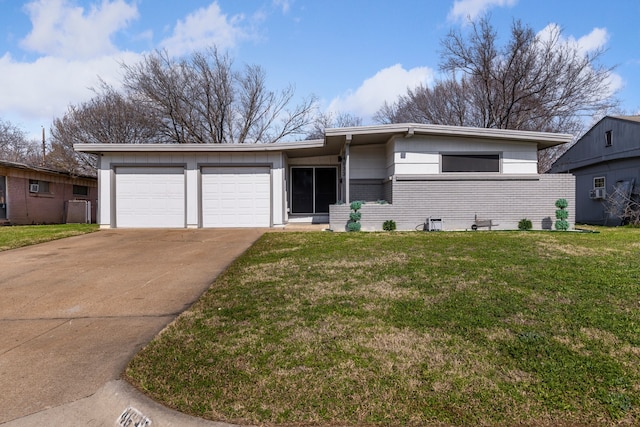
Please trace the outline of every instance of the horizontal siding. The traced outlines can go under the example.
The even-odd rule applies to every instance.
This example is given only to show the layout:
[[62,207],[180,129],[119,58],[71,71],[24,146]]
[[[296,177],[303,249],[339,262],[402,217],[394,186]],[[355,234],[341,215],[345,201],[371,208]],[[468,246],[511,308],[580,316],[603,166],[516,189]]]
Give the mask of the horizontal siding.
[[415,136],[409,139],[403,138],[395,138],[393,146],[393,160],[395,165],[394,174],[435,174],[440,173],[441,153],[497,153],[501,154],[502,172],[510,174],[537,174],[537,145],[533,143],[488,140],[475,138],[470,138],[462,140],[449,137],[427,136]]
[[386,147],[383,145],[374,145],[372,146],[354,146],[350,148],[350,175],[351,179],[383,179],[386,175],[386,160],[385,151]]
[[[539,175],[539,179],[530,179],[522,180],[512,179],[504,180],[500,179],[479,181],[471,180],[429,180],[393,181],[392,205],[365,204],[362,209],[362,230],[381,230],[383,221],[395,220],[398,230],[412,230],[418,228],[430,217],[442,219],[444,230],[463,230],[471,228],[476,214],[479,219],[492,219],[497,225],[492,229],[517,229],[518,222],[524,218],[531,219],[534,229],[550,228],[555,222],[555,201],[560,198],[566,198],[569,204],[569,222],[573,226],[575,219],[575,179],[572,175],[562,174],[558,175]],[[348,219],[349,209],[347,205],[331,206],[331,228],[336,231],[344,231]]]

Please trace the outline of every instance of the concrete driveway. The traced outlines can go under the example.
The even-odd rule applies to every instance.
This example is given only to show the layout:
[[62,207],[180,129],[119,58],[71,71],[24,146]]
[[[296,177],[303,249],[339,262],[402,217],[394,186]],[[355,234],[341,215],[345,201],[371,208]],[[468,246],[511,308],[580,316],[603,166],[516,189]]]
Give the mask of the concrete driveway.
[[252,229],[210,230],[108,230],[0,253],[0,424],[90,396],[108,382],[119,378],[129,360],[162,329],[197,299],[225,267],[248,248],[265,231]]

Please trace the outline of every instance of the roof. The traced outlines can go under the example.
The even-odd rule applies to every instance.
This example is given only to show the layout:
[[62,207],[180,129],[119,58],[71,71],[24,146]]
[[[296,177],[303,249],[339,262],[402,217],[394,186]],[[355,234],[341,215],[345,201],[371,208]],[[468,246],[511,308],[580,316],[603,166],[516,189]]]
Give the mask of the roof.
[[[612,161],[629,158],[640,157],[640,146],[636,137],[640,134],[640,116],[606,116],[602,118],[588,130],[565,152],[554,162],[548,172],[555,173],[571,172],[583,168]],[[617,141],[610,146],[606,146],[601,139],[606,130],[612,130],[616,132],[621,129],[626,129],[622,134],[616,134]],[[611,126],[615,123],[623,128]],[[602,141],[601,145],[596,141]]]
[[499,140],[507,140],[523,142],[535,142],[540,150],[573,141],[573,135],[566,134],[500,129],[452,126],[412,123],[404,123],[402,124],[387,124],[383,125],[339,128],[325,129],[325,140],[329,142],[336,138],[345,138],[350,137],[353,145],[377,143],[386,143],[392,136],[399,135],[409,137],[416,135],[447,136]]
[[640,115],[633,115],[629,116],[610,116],[617,119],[631,121],[640,122]]
[[260,152],[276,151],[285,152],[290,156],[331,154],[339,152],[342,146],[348,141],[352,145],[382,144],[388,142],[394,136],[410,137],[414,135],[428,135],[515,141],[520,142],[532,142],[537,144],[538,150],[570,142],[574,135],[539,132],[437,125],[429,125],[413,123],[407,123],[325,129],[325,139],[265,144],[108,144],[74,144],[74,150],[82,152],[94,153],[107,152]]
[[24,164],[23,163],[0,160],[0,167],[4,167],[42,173],[57,175],[61,175],[73,178],[82,178],[95,180],[98,179],[94,176],[84,175],[80,175],[74,174],[70,172],[54,169]]

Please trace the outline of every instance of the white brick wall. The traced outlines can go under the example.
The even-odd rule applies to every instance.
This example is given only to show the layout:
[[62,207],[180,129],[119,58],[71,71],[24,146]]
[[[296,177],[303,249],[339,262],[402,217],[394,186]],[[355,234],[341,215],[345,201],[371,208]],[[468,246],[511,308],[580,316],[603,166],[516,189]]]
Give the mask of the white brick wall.
[[[469,179],[434,177],[407,177],[407,181],[399,177],[393,184],[392,204],[386,206],[368,202],[362,209],[362,230],[382,230],[382,223],[386,220],[396,220],[397,230],[412,230],[424,223],[428,217],[442,218],[444,230],[459,230],[470,229],[476,213],[479,219],[492,219],[497,225],[492,229],[517,229],[518,222],[524,218],[531,219],[534,229],[553,227],[555,220],[555,201],[561,197],[568,200],[569,222],[572,228],[575,222],[575,176],[568,174],[544,174],[546,175],[503,176],[486,179]],[[330,206],[330,226],[333,231],[344,231],[350,210],[348,205]]]

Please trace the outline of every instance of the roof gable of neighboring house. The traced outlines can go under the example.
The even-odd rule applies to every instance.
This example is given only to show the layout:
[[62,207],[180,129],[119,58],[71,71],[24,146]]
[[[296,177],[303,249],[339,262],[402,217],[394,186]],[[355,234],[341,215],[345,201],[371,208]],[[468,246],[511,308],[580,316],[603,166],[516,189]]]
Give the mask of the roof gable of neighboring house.
[[588,131],[551,166],[549,173],[556,173],[567,172],[600,163],[621,159],[636,157],[640,157],[640,116],[623,116],[619,117],[607,116],[602,119]]

